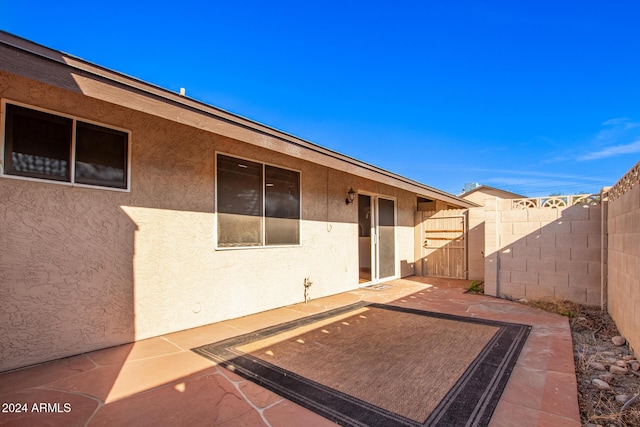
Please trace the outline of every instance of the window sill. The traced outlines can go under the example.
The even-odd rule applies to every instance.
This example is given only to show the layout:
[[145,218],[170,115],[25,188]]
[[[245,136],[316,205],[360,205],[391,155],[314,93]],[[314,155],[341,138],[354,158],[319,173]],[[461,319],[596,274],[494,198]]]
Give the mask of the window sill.
[[93,185],[74,183],[62,181],[58,181],[39,178],[35,178],[13,175],[6,174],[2,173],[4,174],[0,174],[0,178],[12,179],[15,180],[31,182],[59,185],[69,187],[73,187],[91,189],[111,191],[119,192],[124,193],[130,193],[130,188],[123,189],[119,188],[110,187]]
[[217,251],[225,251],[246,250],[269,249],[295,248],[299,248],[302,247],[302,244],[289,244],[285,245],[255,246],[246,246],[224,247],[215,247],[214,250]]

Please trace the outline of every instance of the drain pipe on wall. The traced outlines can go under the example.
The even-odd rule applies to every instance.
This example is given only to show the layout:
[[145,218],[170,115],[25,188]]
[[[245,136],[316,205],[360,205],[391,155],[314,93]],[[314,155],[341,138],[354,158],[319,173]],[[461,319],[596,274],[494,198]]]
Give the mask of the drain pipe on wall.
[[495,196],[495,203],[494,207],[495,215],[495,237],[496,259],[496,297],[501,298],[500,285],[500,264],[501,258],[500,256],[501,252],[499,244],[500,244],[499,228],[500,218],[498,206],[499,199]]
[[463,235],[465,247],[464,250],[464,276],[466,280],[469,280],[469,220],[469,209],[466,209],[463,213]]
[[601,215],[601,310],[604,311],[608,310],[608,232],[608,192],[612,187],[603,187],[600,193]]

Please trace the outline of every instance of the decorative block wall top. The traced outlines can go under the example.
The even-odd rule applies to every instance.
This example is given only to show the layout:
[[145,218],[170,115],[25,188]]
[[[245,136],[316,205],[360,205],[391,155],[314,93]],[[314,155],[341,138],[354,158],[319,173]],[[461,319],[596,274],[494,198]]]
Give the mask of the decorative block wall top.
[[580,194],[578,195],[556,196],[541,197],[535,198],[511,199],[512,209],[544,208],[561,209],[572,206],[593,206],[601,204],[601,194]]
[[607,193],[609,200],[614,200],[622,195],[632,188],[632,187],[640,182],[640,162],[638,162],[610,189],[609,189]]

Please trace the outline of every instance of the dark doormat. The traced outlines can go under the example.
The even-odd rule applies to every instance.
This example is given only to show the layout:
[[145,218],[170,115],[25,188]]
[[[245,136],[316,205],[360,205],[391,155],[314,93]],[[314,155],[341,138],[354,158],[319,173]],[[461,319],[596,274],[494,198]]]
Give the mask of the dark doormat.
[[487,426],[531,328],[523,325],[456,316],[389,305],[362,302],[193,349],[197,353],[246,378],[341,425],[348,426]]
[[365,286],[364,289],[379,291],[388,289],[393,287],[393,285],[385,283],[377,283],[379,284],[368,285],[370,286]]

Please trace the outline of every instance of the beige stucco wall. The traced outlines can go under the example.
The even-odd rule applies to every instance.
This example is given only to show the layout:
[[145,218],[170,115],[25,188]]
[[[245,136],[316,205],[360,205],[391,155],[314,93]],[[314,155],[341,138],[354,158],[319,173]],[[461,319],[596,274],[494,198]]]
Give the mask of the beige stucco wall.
[[638,163],[609,191],[608,214],[608,279],[607,288],[608,310],[622,334],[626,337],[632,348],[637,352],[640,348],[640,317],[637,312],[640,305],[640,178],[640,163]]
[[486,193],[479,190],[469,194],[462,194],[461,197],[465,199],[483,206],[485,198],[490,197],[491,197],[491,195],[487,195]]
[[[397,272],[402,276],[413,274],[415,194],[297,158],[94,99],[0,72],[0,97],[131,130],[131,192],[121,192],[0,177],[0,248],[0,371],[197,326],[303,301],[303,278],[312,279],[311,299],[358,288],[357,206],[344,204],[348,189],[395,197],[397,204]],[[301,246],[292,247],[226,250],[214,250],[214,156],[215,150],[302,171],[302,197]]]
[[483,188],[477,190],[466,194],[462,194],[461,197],[466,200],[470,201],[477,204],[481,206],[485,206],[485,199],[490,198],[511,199],[517,197],[514,194],[496,189],[483,187]]
[[487,199],[485,206],[485,292],[489,295],[533,299],[555,297],[593,305],[600,305],[601,261],[601,205],[573,206],[562,208],[539,208],[511,209],[511,200]]

